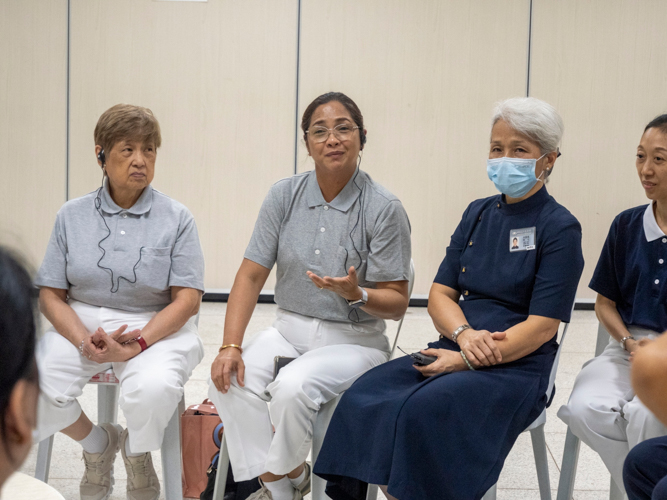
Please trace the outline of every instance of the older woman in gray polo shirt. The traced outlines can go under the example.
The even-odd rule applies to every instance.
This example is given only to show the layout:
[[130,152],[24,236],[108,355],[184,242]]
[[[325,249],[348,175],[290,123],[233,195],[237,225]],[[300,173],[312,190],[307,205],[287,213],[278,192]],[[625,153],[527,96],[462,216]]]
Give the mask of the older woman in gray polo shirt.
[[[159,124],[149,109],[121,104],[110,108],[100,118],[94,133],[96,158],[104,173],[102,187],[82,197],[67,202],[57,214],[55,225],[36,283],[40,288],[40,308],[53,326],[46,332],[38,347],[38,361],[42,394],[40,402],[38,431],[41,439],[59,431],[80,442],[83,448],[85,471],[80,488],[81,500],[99,500],[109,497],[113,486],[112,468],[115,457],[120,447],[128,474],[127,499],[150,500],[159,498],[159,482],[152,465],[150,452],[160,448],[164,431],[183,394],[183,386],[204,354],[194,321],[203,291],[204,262],[194,219],[186,207],[151,187],[157,151],[161,141]],[[76,401],[90,377],[111,367],[120,382],[120,404],[127,421],[127,430],[111,424],[93,425]]]
[[[314,418],[320,406],[347,389],[363,372],[387,360],[389,350],[384,319],[400,320],[408,305],[407,283],[411,254],[409,218],[399,200],[357,167],[366,138],[361,111],[350,98],[340,93],[327,93],[314,100],[305,111],[302,122],[305,143],[316,169],[277,182],[270,190],[262,206],[255,229],[230,294],[225,323],[223,346],[212,367],[210,393],[222,416],[235,479],[244,480],[260,476],[263,486],[250,499],[292,500],[301,498],[310,490],[310,470],[303,465],[311,444]],[[244,334],[259,294],[274,264],[278,264],[275,299],[279,307],[274,325],[243,344]],[[273,379],[274,358],[278,356],[296,358]]]

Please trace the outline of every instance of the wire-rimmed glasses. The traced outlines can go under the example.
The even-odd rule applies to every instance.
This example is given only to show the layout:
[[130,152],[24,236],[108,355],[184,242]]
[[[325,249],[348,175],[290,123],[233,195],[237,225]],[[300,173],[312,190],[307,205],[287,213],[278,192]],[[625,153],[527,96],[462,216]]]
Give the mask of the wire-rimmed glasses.
[[307,132],[311,139],[316,143],[322,143],[326,141],[332,133],[339,141],[346,141],[351,139],[355,130],[361,127],[351,125],[346,123],[341,123],[332,129],[322,126],[314,126],[307,130]]

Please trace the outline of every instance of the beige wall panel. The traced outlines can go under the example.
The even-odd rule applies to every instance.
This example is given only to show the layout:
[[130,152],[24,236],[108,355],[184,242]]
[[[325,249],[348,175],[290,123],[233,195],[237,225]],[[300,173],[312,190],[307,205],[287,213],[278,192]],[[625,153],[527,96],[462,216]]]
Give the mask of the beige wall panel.
[[[450,238],[466,206],[475,199],[495,194],[495,188],[485,174],[493,103],[504,98],[525,94],[529,11],[529,0],[486,1],[432,0],[405,1],[399,0],[336,1],[302,0],[300,112],[318,95],[331,90],[342,91],[356,101],[364,115],[369,138],[361,167],[401,199],[411,220],[413,252],[417,275],[414,294],[427,294]],[[303,170],[314,168],[303,143],[299,149],[299,168]]]
[[562,149],[563,155],[558,161],[550,187],[551,193],[579,219],[583,228],[586,266],[579,288],[579,297],[592,299],[595,295],[587,286],[613,218],[624,209],[648,203],[634,167],[636,149],[645,125],[656,115],[667,112],[667,57],[665,51],[664,29],[667,24],[667,11],[664,0],[636,2],[632,0],[594,1],[566,0],[539,0],[534,3],[533,35],[531,73],[531,95],[545,100],[557,107],[563,117],[566,129]]
[[0,185],[0,243],[9,245],[22,252],[34,267],[41,263],[58,208],[64,203],[66,195],[66,121],[67,41],[67,0],[2,0],[0,4],[0,152],[0,172],[2,179]]
[[[72,0],[72,77],[70,197],[80,196],[100,186],[101,173],[94,156],[93,130],[100,114],[115,103],[124,102],[150,107],[160,121],[164,144],[159,152],[154,186],[189,207],[196,218],[206,259],[206,289],[229,289],[240,263],[262,201],[272,183],[293,173],[297,8],[296,0],[271,0],[269,9],[265,0],[211,0],[206,3],[176,2],[156,2],[149,0]],[[273,289],[272,277],[265,287]]]

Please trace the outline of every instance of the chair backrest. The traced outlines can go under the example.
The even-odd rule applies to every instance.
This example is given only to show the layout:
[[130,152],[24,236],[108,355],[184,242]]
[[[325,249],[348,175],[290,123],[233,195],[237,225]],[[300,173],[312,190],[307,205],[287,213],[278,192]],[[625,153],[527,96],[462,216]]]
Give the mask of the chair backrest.
[[[563,323],[564,327],[559,341],[559,345],[557,351],[552,367],[550,374],[548,387],[546,393],[549,400],[552,395],[554,387],[559,361],[560,356],[564,342],[570,323]],[[573,302],[571,313],[571,317],[574,311],[575,305]]]
[[[415,271],[414,262],[411,258],[410,267],[408,282],[408,297],[411,297],[414,285],[415,275]],[[390,360],[393,356],[395,351],[405,315],[400,319],[397,329],[390,356]]]

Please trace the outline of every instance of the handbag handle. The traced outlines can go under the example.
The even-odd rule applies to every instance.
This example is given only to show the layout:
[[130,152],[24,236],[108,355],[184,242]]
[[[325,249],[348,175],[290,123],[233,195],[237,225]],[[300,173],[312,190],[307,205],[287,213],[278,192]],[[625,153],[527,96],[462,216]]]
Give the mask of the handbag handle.
[[213,432],[213,440],[217,447],[220,448],[221,446],[221,440],[222,432],[224,429],[224,425],[222,422],[216,426]]

